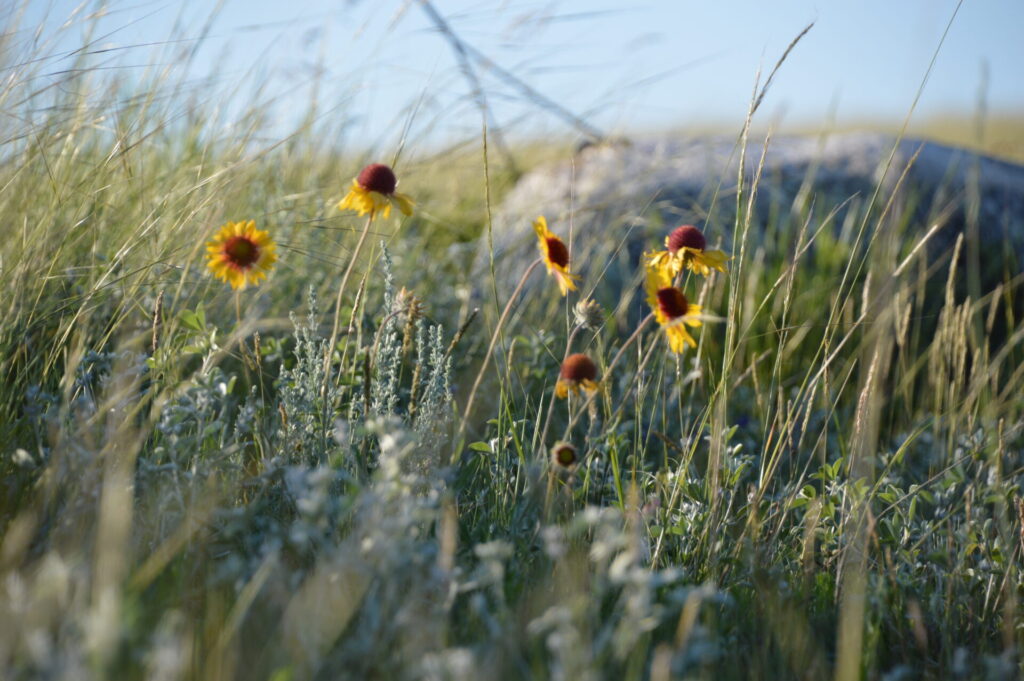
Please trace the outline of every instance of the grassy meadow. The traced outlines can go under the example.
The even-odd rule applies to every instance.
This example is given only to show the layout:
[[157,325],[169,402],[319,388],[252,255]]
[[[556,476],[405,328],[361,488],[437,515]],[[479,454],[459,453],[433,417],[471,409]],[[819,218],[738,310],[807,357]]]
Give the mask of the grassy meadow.
[[[87,54],[55,87],[40,87],[39,65],[14,47],[3,44],[0,287],[0,679],[787,679],[1012,679],[1020,676],[1024,453],[1024,353],[1019,264],[1010,264],[997,287],[969,294],[960,250],[928,257],[929,227],[891,209],[883,192],[850,208],[841,225],[828,224],[829,207],[799,205],[759,229],[750,209],[758,178],[744,177],[731,233],[707,235],[729,252],[727,272],[684,276],[683,288],[708,314],[694,347],[674,355],[656,321],[627,327],[608,300],[578,316],[592,280],[565,297],[540,266],[522,295],[498,286],[478,256],[498,204],[519,175],[540,162],[572,156],[573,139],[513,143],[514,168],[484,132],[449,148],[334,149],[323,144],[347,119],[311,117],[290,134],[273,135],[255,104],[230,128],[205,93],[167,67],[127,80],[92,67]],[[277,258],[267,280],[239,291],[212,277],[206,246],[225,222],[251,219],[277,243]],[[370,219],[336,207],[363,166],[375,160],[391,164],[416,210]],[[562,359],[579,351],[597,364],[598,390],[555,398]],[[929,121],[916,131],[985,148],[970,118]],[[1001,150],[1023,159],[1024,123],[1010,116],[997,122]],[[575,461],[554,459],[559,441],[575,447]],[[753,132],[734,130],[740,150]]]

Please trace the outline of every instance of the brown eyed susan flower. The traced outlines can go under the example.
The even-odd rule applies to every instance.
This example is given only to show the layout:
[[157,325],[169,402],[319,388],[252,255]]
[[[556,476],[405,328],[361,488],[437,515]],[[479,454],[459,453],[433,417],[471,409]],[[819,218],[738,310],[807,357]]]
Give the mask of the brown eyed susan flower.
[[556,278],[561,292],[564,297],[571,290],[576,290],[575,282],[579,277],[569,272],[569,252],[563,241],[549,230],[545,216],[540,216],[532,223],[539,239],[539,248],[548,271]]
[[414,202],[410,197],[395,191],[398,182],[395,174],[391,168],[385,164],[375,163],[366,166],[353,181],[350,190],[338,205],[339,210],[356,210],[360,216],[368,213],[372,216],[379,214],[385,218],[389,217],[392,204],[396,205],[405,216],[412,216]]
[[726,270],[725,264],[728,259],[724,252],[717,250],[707,250],[706,238],[700,229],[692,225],[682,225],[671,232],[665,239],[665,244],[669,253],[680,262],[681,266],[689,269],[695,273],[708,276],[712,268],[725,274]]
[[207,266],[215,277],[230,284],[233,289],[242,289],[250,284],[255,285],[265,278],[277,259],[276,245],[267,231],[257,230],[253,220],[239,222],[227,222],[207,244]]
[[557,442],[550,451],[552,463],[562,468],[571,469],[578,463],[579,457],[576,449],[572,444],[565,442]]
[[728,258],[722,250],[706,250],[706,239],[701,230],[692,225],[683,225],[673,230],[665,239],[666,250],[645,254],[645,266],[659,268],[669,280],[673,280],[684,267],[697,274],[708,276],[713,269],[726,273],[725,264]]
[[578,395],[581,388],[588,392],[596,391],[598,387],[597,378],[597,366],[588,356],[582,353],[576,353],[568,356],[562,363],[559,376],[555,389],[556,396],[560,398],[566,398],[570,391]]
[[648,303],[657,321],[665,331],[672,352],[679,354],[683,352],[687,344],[696,348],[696,342],[687,330],[685,326],[699,327],[702,323],[700,319],[701,306],[689,302],[681,290],[672,285],[672,275],[655,264],[647,264],[645,284]]
[[683,353],[686,345],[696,347],[696,341],[687,330],[685,326],[698,327],[702,325],[700,318],[701,306],[690,303],[679,288],[669,285],[664,285],[648,292],[648,300],[656,319],[666,333],[671,351],[677,354]]

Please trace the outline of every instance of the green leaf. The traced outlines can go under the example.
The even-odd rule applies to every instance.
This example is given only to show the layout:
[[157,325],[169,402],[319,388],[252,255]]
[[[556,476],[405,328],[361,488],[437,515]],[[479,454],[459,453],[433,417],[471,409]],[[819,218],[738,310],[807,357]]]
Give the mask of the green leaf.
[[198,332],[202,330],[198,316],[196,313],[189,310],[183,310],[179,315],[180,321],[187,327]]

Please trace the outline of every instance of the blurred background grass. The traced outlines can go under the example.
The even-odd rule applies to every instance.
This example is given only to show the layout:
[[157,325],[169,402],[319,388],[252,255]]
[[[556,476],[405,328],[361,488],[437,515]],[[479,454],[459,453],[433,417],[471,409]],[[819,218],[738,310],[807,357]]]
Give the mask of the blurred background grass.
[[[492,103],[515,98],[517,108],[480,115],[480,100],[417,4],[350,3],[337,11],[347,35],[368,35],[375,46],[306,34],[310,22],[245,31],[271,5],[226,5],[236,31],[189,15],[195,4],[82,4],[69,22],[64,3],[11,5],[3,46],[0,284],[0,468],[4,492],[0,505],[0,666],[9,678],[707,678],[1013,678],[1020,673],[1022,335],[1016,270],[978,298],[959,288],[955,254],[941,254],[936,299],[925,263],[907,255],[927,236],[905,216],[857,208],[840,233],[800,231],[806,205],[766,226],[775,238],[738,237],[729,275],[687,284],[722,321],[702,328],[700,349],[679,359],[666,354],[660,331],[647,330],[608,377],[594,412],[550,397],[569,337],[606,369],[633,329],[577,329],[567,305],[548,286],[514,309],[474,416],[460,439],[458,417],[470,378],[478,371],[507,291],[493,301],[472,266],[489,212],[528,168],[572,155],[581,137],[545,104],[485,80]],[[675,24],[676,32],[738,48],[738,79],[724,62],[707,69],[724,92],[655,78],[651,85],[688,101],[667,118],[634,110],[636,62],[613,56],[543,88],[570,110],[609,109],[597,122],[616,135],[663,129],[739,134],[762,49],[773,59],[805,22],[768,8],[739,23],[732,12],[695,7],[735,35]],[[1020,153],[1021,117],[1006,112],[1006,70],[1022,43],[1004,39],[1019,5],[969,3],[956,28],[952,72],[936,71],[933,81],[963,96],[957,107],[921,106],[909,131],[1011,158]],[[910,76],[886,86],[900,93],[896,114],[824,116],[810,123],[780,116],[787,88],[773,89],[766,115],[775,130],[898,129],[954,4],[908,3],[883,16],[861,7],[843,45],[859,45],[867,27],[899,32],[919,18]],[[392,161],[419,208],[411,220],[377,221],[339,312],[344,333],[337,348],[326,347],[340,279],[364,222],[333,207],[364,161]],[[596,20],[621,37],[623,14],[555,12],[559,5],[475,5],[475,12],[446,12],[461,37],[512,54],[546,26],[568,25],[584,36]],[[236,296],[204,272],[203,245],[221,222],[245,217],[272,230],[282,257],[269,283]],[[790,103],[805,93],[829,109],[834,93],[805,80],[842,15],[822,9],[818,53],[794,51]],[[297,43],[320,50],[339,42],[352,51],[277,74],[266,66]],[[991,46],[991,96],[960,70],[971,45]],[[571,473],[548,463],[545,449],[563,432],[589,458]],[[434,45],[430,66],[396,57],[417,32]],[[510,71],[531,84],[549,65],[529,51]],[[421,298],[422,319],[394,306],[402,286]],[[714,127],[697,115],[718,93],[724,112]],[[650,58],[654,76],[697,55]],[[601,68],[621,68],[609,88],[593,93]],[[538,45],[541,57],[559,45],[557,32]],[[631,34],[615,46],[647,44]]]

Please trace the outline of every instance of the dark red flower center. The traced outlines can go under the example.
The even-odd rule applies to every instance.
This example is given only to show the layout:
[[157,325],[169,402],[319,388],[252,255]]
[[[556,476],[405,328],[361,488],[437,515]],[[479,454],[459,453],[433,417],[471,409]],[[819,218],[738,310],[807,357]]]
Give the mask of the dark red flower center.
[[358,184],[364,189],[386,195],[393,194],[397,185],[397,179],[394,173],[390,167],[386,165],[378,163],[374,163],[364,167],[357,177]]
[[703,251],[706,247],[706,239],[702,232],[696,227],[692,225],[684,225],[677,228],[670,233],[668,240],[668,250],[673,254],[677,253],[679,249],[685,247]]
[[259,259],[260,253],[259,246],[246,236],[231,236],[225,243],[223,249],[231,265],[241,268],[246,268],[252,265]]
[[685,295],[677,287],[666,287],[658,290],[656,296],[659,310],[669,319],[675,319],[683,316],[687,313],[689,305]]
[[556,447],[554,451],[554,457],[557,463],[564,467],[570,467],[576,462],[577,458],[576,448],[571,445],[563,444]]
[[546,241],[548,253],[548,257],[551,262],[561,267],[566,268],[569,263],[569,255],[568,250],[564,243],[557,237],[547,237]]
[[573,383],[579,383],[586,380],[595,380],[597,376],[597,367],[593,361],[586,355],[581,353],[576,353],[569,356],[563,361],[560,372],[560,378]]

